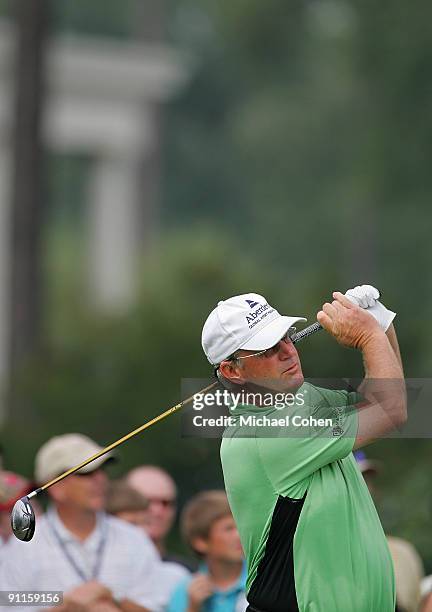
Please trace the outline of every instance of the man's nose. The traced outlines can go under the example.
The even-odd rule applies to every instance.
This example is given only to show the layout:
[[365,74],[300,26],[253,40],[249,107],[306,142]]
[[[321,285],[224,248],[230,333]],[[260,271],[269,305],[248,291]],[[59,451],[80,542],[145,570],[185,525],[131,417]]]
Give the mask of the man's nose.
[[297,354],[297,352],[294,345],[291,340],[287,342],[283,340],[282,340],[279,345],[279,354],[281,358],[287,358],[292,357],[292,356]]

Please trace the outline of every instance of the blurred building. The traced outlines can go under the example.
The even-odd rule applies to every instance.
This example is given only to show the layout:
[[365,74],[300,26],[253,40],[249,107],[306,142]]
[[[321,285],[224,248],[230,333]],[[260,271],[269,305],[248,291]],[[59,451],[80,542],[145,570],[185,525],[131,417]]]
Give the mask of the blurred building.
[[[188,73],[186,62],[175,49],[160,43],[140,44],[116,39],[62,36],[51,40],[48,44],[46,72],[47,92],[43,116],[43,134],[47,150],[61,154],[84,154],[92,160],[87,192],[87,212],[88,260],[86,266],[90,300],[96,307],[106,309],[123,309],[133,300],[135,284],[135,257],[140,237],[137,230],[143,205],[143,162],[158,145],[157,114],[162,103],[168,100],[184,83]],[[11,126],[13,122],[14,58],[15,32],[11,24],[4,21],[0,23],[0,382],[8,371],[8,296],[10,253]],[[153,203],[145,201],[145,206],[151,208]]]

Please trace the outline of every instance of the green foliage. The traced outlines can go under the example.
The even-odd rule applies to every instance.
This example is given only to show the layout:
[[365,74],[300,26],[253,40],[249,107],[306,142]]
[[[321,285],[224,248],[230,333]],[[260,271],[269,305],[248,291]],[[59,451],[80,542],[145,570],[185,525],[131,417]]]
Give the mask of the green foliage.
[[[171,227],[203,219],[236,228],[237,241],[248,249],[252,243],[272,269],[281,272],[289,270],[289,280],[300,296],[304,287],[342,288],[369,281],[383,289],[386,301],[402,315],[397,320],[408,376],[426,376],[432,363],[429,347],[432,339],[428,320],[432,302],[432,293],[427,280],[431,261],[428,236],[430,225],[429,203],[431,188],[429,165],[432,115],[425,75],[432,62],[427,25],[432,8],[423,0],[416,10],[400,1],[375,7],[369,2],[319,0],[311,3],[289,2],[189,2],[188,7],[208,20],[211,34],[192,45],[200,63],[191,84],[168,112],[165,218]],[[190,32],[179,20],[175,38],[187,46]],[[416,297],[414,316],[412,296]]]

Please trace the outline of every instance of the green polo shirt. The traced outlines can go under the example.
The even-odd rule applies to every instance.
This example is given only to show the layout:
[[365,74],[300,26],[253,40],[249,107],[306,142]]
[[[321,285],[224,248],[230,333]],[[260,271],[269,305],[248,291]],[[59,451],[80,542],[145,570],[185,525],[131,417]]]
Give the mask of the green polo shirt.
[[[372,500],[351,452],[357,435],[358,417],[354,402],[359,401],[358,394],[324,389],[306,383],[297,391],[304,397],[304,404],[280,409],[243,405],[232,411],[236,423],[225,430],[221,448],[221,458],[227,495],[240,535],[248,566],[247,590],[249,603],[260,612],[389,612],[395,610],[395,588],[392,562],[383,530]],[[247,416],[260,416],[287,422],[289,416],[291,426],[257,425],[245,432],[244,421]],[[326,425],[293,426],[293,415],[308,420],[320,418],[327,419]]]

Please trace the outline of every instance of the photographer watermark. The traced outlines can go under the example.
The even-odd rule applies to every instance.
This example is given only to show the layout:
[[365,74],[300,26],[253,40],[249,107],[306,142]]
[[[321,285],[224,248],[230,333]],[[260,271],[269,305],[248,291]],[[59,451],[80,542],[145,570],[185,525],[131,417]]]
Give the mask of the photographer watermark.
[[194,427],[217,427],[222,426],[226,427],[238,425],[240,427],[291,427],[333,427],[335,422],[333,418],[316,418],[311,415],[307,417],[299,415],[286,415],[282,417],[272,417],[265,415],[250,415],[241,415],[237,418],[229,415],[221,415],[215,418],[207,417],[200,415],[193,416],[192,420]]
[[432,436],[432,417],[429,409],[432,399],[432,379],[410,379],[405,381],[385,379],[379,380],[367,379],[367,381],[343,378],[339,379],[309,379],[296,389],[282,392],[270,389],[277,388],[277,381],[266,381],[270,384],[265,387],[235,387],[225,388],[221,385],[205,393],[201,390],[209,385],[209,379],[183,379],[182,384],[182,396],[192,397],[190,404],[181,411],[181,435],[185,437],[220,438],[224,436],[243,437],[320,437],[333,438],[343,436],[356,436],[359,415],[375,418],[379,410],[391,417],[392,406],[404,394],[407,398],[409,421],[401,427],[396,427],[389,435],[393,437],[423,438]]

